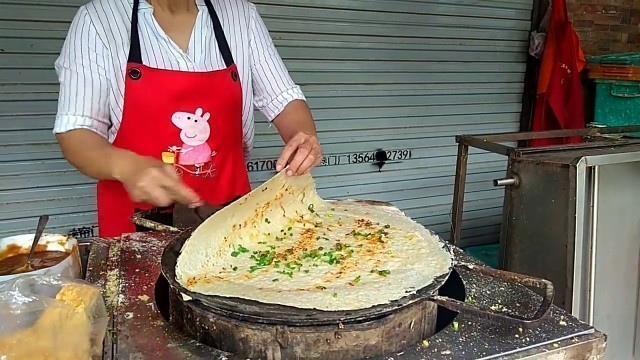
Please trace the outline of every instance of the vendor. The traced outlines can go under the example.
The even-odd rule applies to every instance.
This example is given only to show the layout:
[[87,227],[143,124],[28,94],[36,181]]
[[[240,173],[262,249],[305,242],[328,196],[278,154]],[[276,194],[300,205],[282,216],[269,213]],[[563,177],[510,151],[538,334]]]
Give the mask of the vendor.
[[301,90],[291,79],[255,6],[244,0],[94,0],[79,9],[72,23],[60,55],[55,64],[60,83],[59,105],[54,130],[65,158],[83,174],[99,180],[97,186],[98,221],[100,236],[111,237],[135,231],[130,219],[135,210],[169,206],[175,203],[196,207],[204,203],[219,205],[228,203],[249,192],[250,186],[245,163],[253,146],[254,132],[254,107],[260,110],[275,126],[286,144],[275,167],[279,171],[288,165],[287,175],[293,176],[307,173],[320,163],[322,155],[312,117]]

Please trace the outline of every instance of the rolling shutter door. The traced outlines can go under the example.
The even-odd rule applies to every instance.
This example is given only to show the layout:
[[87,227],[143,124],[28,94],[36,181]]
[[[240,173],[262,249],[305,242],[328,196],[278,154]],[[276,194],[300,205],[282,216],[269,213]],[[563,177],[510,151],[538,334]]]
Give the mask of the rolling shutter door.
[[[314,172],[321,195],[328,198],[355,198],[389,201],[423,224],[448,238],[456,149],[454,136],[458,134],[516,131],[519,127],[531,4],[528,0],[455,0],[408,1],[372,0],[258,0],[257,5],[293,77],[303,88],[314,114],[325,153],[324,165]],[[28,231],[34,227],[37,214],[52,214],[51,229],[62,232],[95,224],[95,200],[92,182],[71,169],[62,158],[50,130],[56,109],[57,85],[52,65],[63,42],[69,23],[81,2],[73,0],[43,3],[34,1],[10,2],[0,0],[0,210],[0,236]],[[468,178],[463,239],[466,244],[494,241],[498,238],[503,192],[492,187],[491,180],[504,174],[504,159],[490,154],[472,153]],[[256,143],[252,161],[247,164],[254,185],[269,178],[282,145],[278,134],[258,115]],[[380,148],[391,158],[379,171],[373,164],[373,155]]]

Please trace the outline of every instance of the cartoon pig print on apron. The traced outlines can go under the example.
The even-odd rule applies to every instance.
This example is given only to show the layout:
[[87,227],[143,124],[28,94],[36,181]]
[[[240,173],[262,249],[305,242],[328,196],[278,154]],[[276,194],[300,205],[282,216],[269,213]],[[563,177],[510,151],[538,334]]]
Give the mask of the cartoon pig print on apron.
[[183,143],[180,147],[173,147],[179,154],[177,163],[180,165],[191,165],[200,167],[211,161],[211,158],[216,155],[208,143],[211,133],[211,127],[209,123],[210,115],[208,112],[204,113],[202,108],[198,108],[195,113],[183,112],[175,112],[172,116],[171,120],[173,124],[181,130],[180,137]]

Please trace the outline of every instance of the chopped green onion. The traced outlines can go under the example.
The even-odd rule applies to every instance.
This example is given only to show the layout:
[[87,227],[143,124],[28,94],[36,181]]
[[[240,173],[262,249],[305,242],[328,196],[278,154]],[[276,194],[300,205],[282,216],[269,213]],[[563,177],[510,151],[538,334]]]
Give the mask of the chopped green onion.
[[320,258],[320,253],[318,249],[313,249],[315,250],[312,250],[303,254],[302,255],[302,259],[312,259],[312,260]]
[[322,261],[331,265],[339,264],[342,256],[341,254],[334,254],[334,252],[324,252],[321,259]]
[[390,273],[390,271],[388,270],[380,270],[375,272],[377,273],[377,274],[384,277],[388,276]]
[[273,262],[276,255],[275,251],[271,250],[267,250],[259,252],[256,254],[251,256],[251,260],[252,259],[256,261],[256,265],[263,267],[269,265]]
[[289,262],[284,266],[288,269],[293,270],[297,269],[299,270],[302,265],[296,262]]
[[277,272],[280,274],[285,275],[291,277],[293,276],[293,271],[289,269],[284,269],[280,271]]

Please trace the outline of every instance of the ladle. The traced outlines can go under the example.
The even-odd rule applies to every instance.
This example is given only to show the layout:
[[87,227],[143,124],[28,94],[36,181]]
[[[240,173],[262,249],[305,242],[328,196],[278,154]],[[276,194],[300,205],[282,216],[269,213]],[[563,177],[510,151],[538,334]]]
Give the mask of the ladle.
[[33,269],[30,263],[34,254],[40,239],[49,220],[49,215],[42,215],[39,219],[33,243],[32,244],[29,255],[26,261],[25,265],[15,270],[14,274],[24,273],[28,272],[33,271]]

